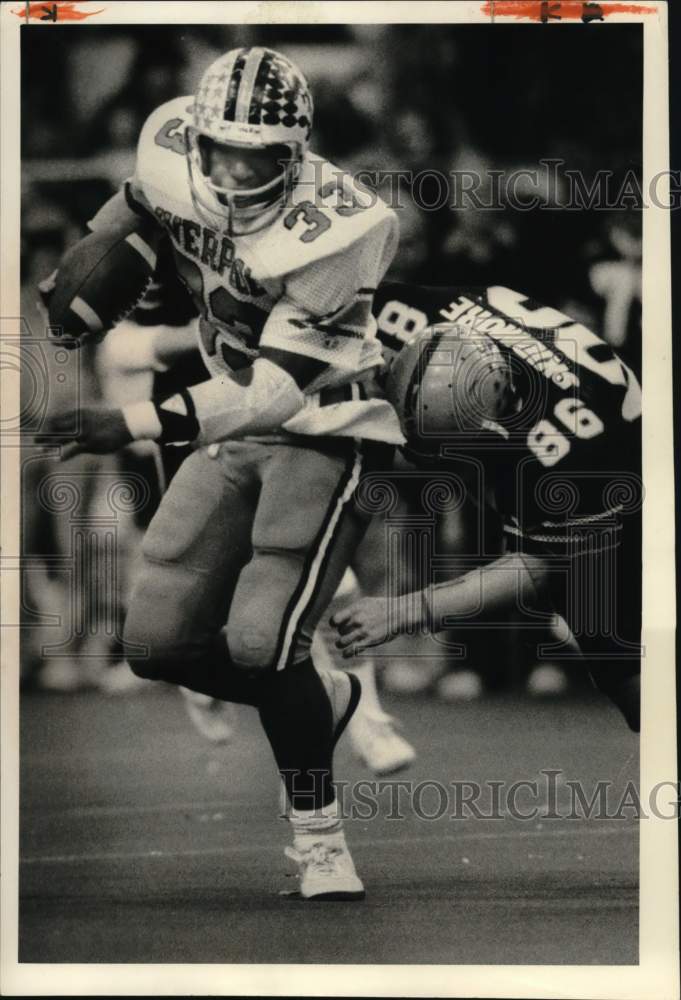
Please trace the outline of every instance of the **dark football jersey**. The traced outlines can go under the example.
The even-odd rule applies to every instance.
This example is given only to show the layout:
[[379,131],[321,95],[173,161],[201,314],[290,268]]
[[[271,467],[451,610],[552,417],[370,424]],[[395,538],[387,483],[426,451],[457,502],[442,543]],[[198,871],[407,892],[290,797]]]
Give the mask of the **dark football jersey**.
[[[543,306],[506,287],[427,287],[385,282],[378,290],[373,304],[380,337],[388,358],[424,327],[437,323],[454,323],[493,341],[508,361],[512,375],[515,403],[513,412],[492,425],[477,440],[473,452],[484,471],[486,486],[493,488],[499,508],[507,519],[507,530],[540,542],[560,541],[568,529],[611,519],[613,515],[640,507],[640,387],[634,374],[595,333],[553,308]],[[440,459],[454,461],[460,448],[454,435],[448,443],[440,443]]]

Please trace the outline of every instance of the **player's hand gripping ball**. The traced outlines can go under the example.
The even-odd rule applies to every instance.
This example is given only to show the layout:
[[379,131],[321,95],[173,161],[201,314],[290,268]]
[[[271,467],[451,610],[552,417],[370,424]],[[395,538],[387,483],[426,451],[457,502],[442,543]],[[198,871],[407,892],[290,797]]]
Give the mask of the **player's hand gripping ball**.
[[75,347],[88,338],[100,339],[132,310],[142,297],[152,281],[161,231],[154,223],[140,218],[127,232],[115,227],[101,229],[83,238],[66,253],[56,273],[39,286],[43,302],[47,309],[51,335],[67,347]]

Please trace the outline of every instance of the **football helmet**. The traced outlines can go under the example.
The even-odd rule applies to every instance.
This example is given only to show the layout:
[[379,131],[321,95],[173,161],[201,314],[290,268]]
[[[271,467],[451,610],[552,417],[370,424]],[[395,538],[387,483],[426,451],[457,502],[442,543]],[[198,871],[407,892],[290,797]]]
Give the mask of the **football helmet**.
[[409,451],[430,456],[437,454],[442,443],[455,443],[459,446],[475,442],[485,430],[489,430],[514,409],[514,391],[510,364],[493,340],[484,334],[452,323],[443,323],[427,327],[406,344],[392,362],[386,384],[386,393],[397,412]]
[[[290,191],[296,182],[304,156],[307,151],[312,127],[313,104],[308,85],[302,73],[287,57],[268,48],[252,47],[231,50],[212,63],[205,72],[199,84],[192,110],[192,123],[186,127],[186,145],[191,193],[196,212],[211,226],[235,235],[257,231],[271,223],[283,209]],[[210,179],[210,143],[243,150],[270,150],[280,167],[275,177],[263,184],[249,189],[219,186]]]

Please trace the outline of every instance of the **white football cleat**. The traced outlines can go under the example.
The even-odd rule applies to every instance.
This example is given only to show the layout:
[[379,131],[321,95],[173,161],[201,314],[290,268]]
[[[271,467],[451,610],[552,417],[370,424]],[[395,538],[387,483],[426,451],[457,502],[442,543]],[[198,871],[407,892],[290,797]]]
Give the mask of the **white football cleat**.
[[348,732],[356,756],[364,762],[374,774],[379,776],[396,772],[409,766],[416,758],[416,752],[409,742],[396,731],[394,721],[388,714],[374,715],[360,709],[348,724]]
[[307,837],[311,842],[309,847],[285,847],[285,855],[299,865],[300,893],[303,898],[332,901],[359,900],[365,898],[365,889],[357,874],[342,832],[326,835],[320,834],[318,838]]
[[231,704],[201,693],[179,686],[188,715],[198,733],[207,740],[217,744],[229,742],[232,738],[233,732],[233,710]]

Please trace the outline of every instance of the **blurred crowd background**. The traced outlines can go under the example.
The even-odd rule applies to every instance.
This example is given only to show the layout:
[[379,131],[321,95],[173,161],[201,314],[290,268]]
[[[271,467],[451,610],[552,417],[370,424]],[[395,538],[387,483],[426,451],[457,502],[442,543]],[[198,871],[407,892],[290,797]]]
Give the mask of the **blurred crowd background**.
[[[22,27],[22,310],[32,337],[39,337],[43,323],[35,308],[35,285],[55,268],[64,251],[83,234],[86,221],[134,169],[136,140],[146,116],[163,101],[193,91],[205,66],[225,50],[241,44],[264,44],[282,50],[297,62],[309,79],[315,102],[313,149],[350,171],[468,172],[480,177],[480,199],[491,192],[492,172],[529,171],[515,189],[518,197],[535,204],[525,211],[510,203],[485,211],[463,198],[428,212],[422,205],[438,196],[424,181],[415,196],[407,180],[398,185],[401,243],[390,277],[429,284],[504,284],[581,320],[610,342],[639,374],[641,361],[641,214],[635,187],[617,203],[622,183],[642,176],[642,33],[639,25],[588,26],[350,25],[63,27]],[[27,684],[69,689],[95,684],[124,689],[126,673],[113,670],[118,656],[116,619],[124,610],[128,572],[120,573],[116,583],[118,608],[91,609],[77,640],[51,656],[44,653],[45,636],[56,648],[54,621],[47,625],[45,615],[68,614],[68,587],[59,559],[71,543],[73,513],[47,512],[35,496],[42,476],[56,465],[33,456],[25,464],[24,541],[24,677]],[[463,663],[443,655],[415,665],[409,645],[403,643],[383,672],[383,685],[404,693],[433,692],[446,699],[478,697],[500,688],[524,688],[534,695],[557,695],[579,684],[556,665],[528,663],[523,643],[478,636]],[[588,189],[599,172],[606,172],[611,204],[565,209],[569,188],[566,171],[580,172]],[[101,396],[97,360],[84,353],[77,366],[80,398]],[[465,545],[466,525],[460,518],[441,524],[442,544],[453,552]],[[117,521],[119,551],[134,553],[139,525]],[[82,458],[70,467],[115,475],[117,458],[101,462]],[[68,377],[50,387],[50,406],[74,398]],[[540,160],[560,161],[550,181]],[[88,501],[95,532],[98,504],[96,495]],[[102,630],[98,615],[115,624]]]

